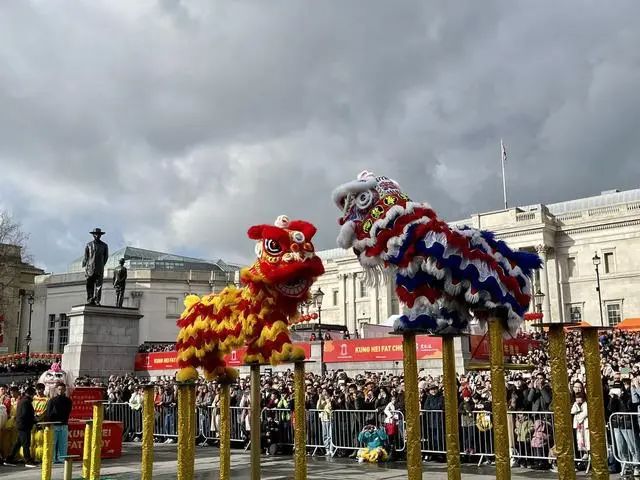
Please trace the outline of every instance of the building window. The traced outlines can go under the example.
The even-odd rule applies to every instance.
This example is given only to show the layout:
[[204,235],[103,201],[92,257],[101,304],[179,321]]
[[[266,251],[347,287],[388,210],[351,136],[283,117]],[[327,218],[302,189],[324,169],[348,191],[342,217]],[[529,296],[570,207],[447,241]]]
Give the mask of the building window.
[[391,315],[399,315],[400,313],[399,300],[395,292],[392,292],[391,301]]
[[582,320],[582,305],[569,305],[569,316],[571,321],[574,322],[581,322]]
[[60,320],[60,324],[58,338],[58,352],[63,354],[64,348],[68,344],[69,334],[69,320],[66,314],[63,313],[59,315]]
[[366,284],[364,280],[360,280],[359,284],[360,286],[359,290],[359,294],[360,298],[364,298],[368,296],[368,289]]
[[55,314],[49,314],[48,330],[47,351],[49,353],[54,353],[55,341],[55,335],[56,321]]
[[334,289],[332,292],[332,302],[333,306],[337,306],[338,304],[338,289]]
[[568,257],[567,260],[567,270],[568,278],[569,278],[577,276],[577,269],[576,258],[574,257]]
[[612,252],[605,252],[604,255],[604,265],[605,273],[607,274],[616,272],[615,271],[615,266],[614,253]]
[[169,317],[175,317],[179,316],[178,308],[179,302],[178,298],[168,297],[166,300],[166,316]]
[[606,308],[608,323],[609,327],[614,327],[620,323],[622,315],[621,308],[621,303],[617,302],[610,302],[612,303],[607,303]]

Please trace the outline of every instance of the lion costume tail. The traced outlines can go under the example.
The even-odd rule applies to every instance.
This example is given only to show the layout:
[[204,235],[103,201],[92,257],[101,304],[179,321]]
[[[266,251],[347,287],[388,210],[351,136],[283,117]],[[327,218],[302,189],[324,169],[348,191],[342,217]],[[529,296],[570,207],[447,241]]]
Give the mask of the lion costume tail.
[[236,305],[240,296],[240,290],[235,287],[228,287],[216,295],[208,295],[201,298],[195,295],[188,295],[185,300],[185,309],[177,323],[180,329],[176,344],[178,366],[177,381],[195,381],[198,377],[197,368],[202,368],[205,378],[211,380],[237,376],[237,370],[228,368],[223,357],[234,349],[243,345],[242,334],[242,322],[238,320]]

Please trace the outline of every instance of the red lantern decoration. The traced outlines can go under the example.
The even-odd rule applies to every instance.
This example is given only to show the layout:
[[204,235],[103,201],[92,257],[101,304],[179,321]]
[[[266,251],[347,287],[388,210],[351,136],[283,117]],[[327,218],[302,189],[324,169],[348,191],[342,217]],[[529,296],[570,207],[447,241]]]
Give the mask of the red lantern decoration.
[[316,320],[318,318],[318,314],[314,312],[314,313],[311,314],[311,319]]

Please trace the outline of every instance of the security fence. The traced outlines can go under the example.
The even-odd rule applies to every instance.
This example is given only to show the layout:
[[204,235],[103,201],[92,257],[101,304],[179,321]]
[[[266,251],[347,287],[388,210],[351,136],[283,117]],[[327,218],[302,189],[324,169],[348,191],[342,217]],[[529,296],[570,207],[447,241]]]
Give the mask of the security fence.
[[624,475],[632,470],[636,477],[640,472],[640,414],[633,412],[618,412],[611,415],[609,419],[609,425],[611,441],[611,451],[616,461],[620,463],[621,467],[621,473]]
[[[330,412],[309,409],[306,418],[307,446],[311,454],[337,455],[356,451],[364,446],[358,440],[358,435],[367,424],[385,431],[385,446],[390,451],[402,456],[406,446],[406,428],[403,413],[399,411],[391,412],[391,417],[378,410],[335,410]],[[548,469],[555,461],[555,428],[553,412],[511,411],[508,415],[509,442],[513,466]],[[623,472],[632,470],[640,474],[640,412],[619,412],[611,415],[607,427],[610,454],[620,464]],[[480,463],[490,462],[494,459],[493,422],[491,411],[461,411],[459,415],[459,440],[463,460]],[[293,411],[286,409],[265,409],[261,410],[261,445],[266,451],[287,453],[293,449],[296,420]],[[427,458],[438,458],[444,461],[446,457],[445,412],[441,410],[422,410],[420,414],[421,450]],[[126,403],[110,403],[105,405],[105,419],[123,423],[123,441],[139,440],[142,429],[142,409],[133,409]],[[196,410],[196,436],[204,444],[219,439],[219,409],[214,407],[201,407]],[[155,406],[154,438],[160,442],[177,438],[177,411],[175,407]],[[230,407],[231,440],[248,446],[251,436],[249,421],[250,411],[249,407]],[[576,464],[584,470],[589,470],[589,438],[588,423],[581,419],[574,422],[574,448]]]

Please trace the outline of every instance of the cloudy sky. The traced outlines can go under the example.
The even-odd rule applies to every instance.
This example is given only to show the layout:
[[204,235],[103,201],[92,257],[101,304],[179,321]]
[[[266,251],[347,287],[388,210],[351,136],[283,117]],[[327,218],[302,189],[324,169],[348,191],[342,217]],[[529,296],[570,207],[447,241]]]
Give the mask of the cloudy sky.
[[29,248],[37,263],[51,271],[59,271],[80,254],[93,226],[103,227],[112,250],[128,245],[205,257],[247,262],[254,251],[245,233],[249,224],[271,222],[279,214],[308,219],[319,225],[318,248],[334,248],[337,212],[329,199],[332,188],[366,168],[395,178],[413,198],[428,201],[450,221],[502,206],[499,141],[507,143],[510,202],[519,204],[546,203],[591,195],[610,188],[633,189],[640,183],[640,56],[639,1],[562,1],[333,1],[89,0],[69,2],[9,0],[0,2],[0,208],[9,209],[31,235]]

